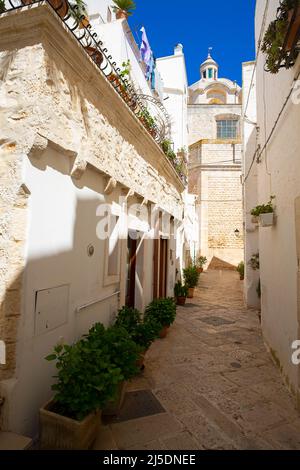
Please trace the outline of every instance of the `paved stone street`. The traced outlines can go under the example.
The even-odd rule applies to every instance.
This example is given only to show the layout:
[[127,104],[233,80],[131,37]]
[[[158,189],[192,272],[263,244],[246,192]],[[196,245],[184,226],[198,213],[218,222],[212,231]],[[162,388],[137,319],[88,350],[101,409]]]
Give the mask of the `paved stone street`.
[[127,391],[150,390],[163,407],[162,412],[146,417],[113,423],[103,427],[96,444],[95,449],[154,450],[235,449],[300,449],[300,418],[275,366],[266,351],[262,340],[257,311],[248,311],[243,307],[242,286],[237,273],[228,271],[210,271],[203,274],[195,298],[185,307],[179,308],[176,322],[166,339],[156,341],[147,355],[145,372],[128,385]]

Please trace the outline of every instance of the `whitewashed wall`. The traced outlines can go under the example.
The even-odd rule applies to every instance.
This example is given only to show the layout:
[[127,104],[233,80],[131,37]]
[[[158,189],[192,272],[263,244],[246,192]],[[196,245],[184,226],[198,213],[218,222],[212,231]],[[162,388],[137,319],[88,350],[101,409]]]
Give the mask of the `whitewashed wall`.
[[[260,228],[259,235],[259,242],[261,261],[262,299],[262,324],[264,337],[292,390],[299,395],[300,368],[292,364],[291,357],[292,351],[291,347],[293,340],[300,339],[299,322],[299,248],[297,244],[296,234],[299,229],[299,218],[296,218],[296,202],[300,195],[300,105],[293,95],[288,102],[265,152],[262,154],[261,163],[257,166],[258,176],[258,203],[266,203],[272,195],[276,196],[275,204],[276,208],[276,226],[269,228]],[[265,56],[259,52],[257,64],[257,116],[260,129],[259,138],[259,144],[263,146],[275,123],[286,99],[293,85],[293,81],[300,71],[300,57],[294,67],[288,70],[283,69],[277,74],[273,75],[264,71]],[[266,0],[258,0],[256,10],[256,43],[258,43],[266,4]],[[278,0],[270,1],[267,14],[266,27],[276,16],[276,11],[279,4]]]

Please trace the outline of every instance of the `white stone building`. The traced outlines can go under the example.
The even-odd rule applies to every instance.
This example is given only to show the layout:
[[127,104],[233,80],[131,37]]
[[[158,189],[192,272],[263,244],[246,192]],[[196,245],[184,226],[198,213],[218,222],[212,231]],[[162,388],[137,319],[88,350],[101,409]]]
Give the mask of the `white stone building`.
[[219,67],[209,53],[206,61],[202,63],[200,69],[201,79],[189,87],[188,121],[190,154],[189,175],[189,192],[198,196],[198,211],[200,223],[199,244],[199,252],[207,257],[212,266],[220,267],[237,265],[243,258],[243,234],[241,169],[242,157],[241,120],[241,88],[234,82],[227,79],[219,78]]
[[[264,339],[287,384],[299,401],[300,395],[300,368],[292,360],[294,340],[300,340],[300,277],[299,273],[300,245],[300,107],[299,94],[300,56],[289,70],[284,67],[275,75],[265,70],[266,55],[261,52],[261,41],[269,25],[276,17],[279,0],[272,1],[258,0],[256,6],[255,34],[256,48],[256,60],[254,64],[244,64],[244,83],[245,91],[244,116],[245,156],[244,179],[246,239],[246,262],[254,252],[258,251],[260,257],[261,307],[262,327]],[[275,196],[275,222],[273,226],[265,227],[254,225],[251,221],[251,210],[258,204],[265,204],[270,200],[270,196]],[[245,295],[248,305],[255,303],[255,294],[252,286],[257,283],[257,274],[248,269]]]
[[[0,397],[5,398],[1,411],[1,429],[33,436],[37,433],[38,408],[49,399],[55,368],[44,360],[57,342],[70,343],[80,337],[96,322],[111,324],[118,309],[126,303],[142,310],[155,297],[172,296],[177,271],[183,266],[185,235],[183,224],[185,186],[165,154],[126,102],[92,60],[79,42],[47,3],[34,5],[0,16],[0,59],[1,81],[0,151],[1,195],[0,219],[1,235],[0,308],[0,340],[6,342],[6,365],[0,365]],[[108,19],[121,38],[127,23],[95,10],[91,19],[99,24],[99,38]],[[111,210],[108,221],[110,236],[103,241],[99,236],[100,225],[103,220],[105,203]],[[151,92],[144,78],[138,81],[137,73],[134,78],[145,92]],[[128,214],[128,226],[122,223]]]

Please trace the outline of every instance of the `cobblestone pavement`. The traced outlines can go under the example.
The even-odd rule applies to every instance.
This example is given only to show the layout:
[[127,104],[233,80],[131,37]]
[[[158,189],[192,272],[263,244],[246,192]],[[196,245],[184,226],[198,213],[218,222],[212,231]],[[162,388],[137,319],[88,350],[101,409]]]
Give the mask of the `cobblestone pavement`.
[[176,322],[165,339],[156,341],[147,354],[145,371],[127,386],[128,391],[150,389],[164,408],[165,412],[124,422],[117,422],[103,427],[96,443],[95,449],[154,450],[238,449],[300,449],[300,417],[288,392],[284,385],[263,344],[257,312],[244,309],[242,297],[242,284],[234,271],[209,271],[202,275],[195,298],[188,302],[188,306],[179,308]]

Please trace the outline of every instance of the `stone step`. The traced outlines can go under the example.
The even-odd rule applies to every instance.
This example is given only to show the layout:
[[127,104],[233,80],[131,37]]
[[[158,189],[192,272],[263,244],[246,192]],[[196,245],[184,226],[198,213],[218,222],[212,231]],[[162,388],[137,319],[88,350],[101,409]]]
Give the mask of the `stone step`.
[[32,439],[21,435],[15,434],[10,432],[0,431],[0,450],[26,450],[30,448],[32,444]]

